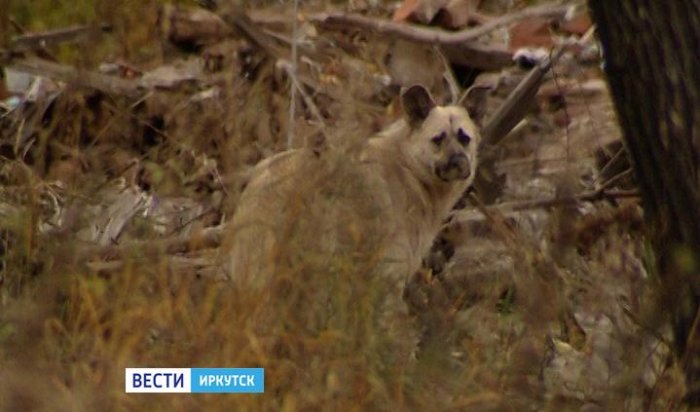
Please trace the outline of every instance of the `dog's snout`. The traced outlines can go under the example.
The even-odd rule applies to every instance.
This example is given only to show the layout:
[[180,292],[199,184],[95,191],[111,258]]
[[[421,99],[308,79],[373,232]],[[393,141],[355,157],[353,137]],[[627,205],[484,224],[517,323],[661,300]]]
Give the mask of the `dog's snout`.
[[448,162],[448,167],[463,169],[464,168],[469,169],[469,161],[467,157],[464,153],[454,153],[449,157]]
[[454,153],[447,157],[443,163],[436,165],[436,173],[438,177],[445,181],[450,181],[460,179],[467,179],[471,174],[471,164],[467,155],[463,153],[459,152],[458,153]]

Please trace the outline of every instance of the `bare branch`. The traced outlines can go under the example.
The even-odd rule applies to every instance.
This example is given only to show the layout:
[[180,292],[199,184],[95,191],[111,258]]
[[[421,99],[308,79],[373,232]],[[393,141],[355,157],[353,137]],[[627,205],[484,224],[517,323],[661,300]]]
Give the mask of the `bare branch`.
[[476,40],[481,37],[492,32],[497,29],[523,19],[532,17],[561,18],[567,13],[570,7],[550,4],[526,9],[494,19],[476,28],[452,32],[390,21],[371,18],[355,14],[335,13],[317,14],[310,16],[311,20],[326,26],[351,26],[371,30],[381,34],[391,35],[423,43],[446,45],[459,45]]

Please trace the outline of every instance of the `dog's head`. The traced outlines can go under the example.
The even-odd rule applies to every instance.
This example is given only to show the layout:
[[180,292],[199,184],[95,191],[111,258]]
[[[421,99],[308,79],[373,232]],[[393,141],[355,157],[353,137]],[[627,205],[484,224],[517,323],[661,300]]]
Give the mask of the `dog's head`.
[[444,106],[437,106],[430,94],[423,86],[412,86],[404,91],[401,96],[401,100],[405,116],[411,130],[410,135],[410,142],[408,148],[414,160],[437,180],[443,182],[465,181],[469,185],[473,180],[477,164],[477,153],[480,142],[480,136],[477,121],[471,114],[478,112],[470,99],[461,99],[474,108],[473,111],[461,104]]

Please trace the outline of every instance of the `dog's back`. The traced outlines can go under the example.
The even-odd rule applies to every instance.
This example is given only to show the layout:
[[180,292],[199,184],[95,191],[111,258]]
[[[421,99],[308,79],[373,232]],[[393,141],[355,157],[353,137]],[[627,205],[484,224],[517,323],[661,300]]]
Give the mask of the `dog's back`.
[[358,162],[350,161],[341,153],[331,149],[319,156],[311,150],[301,149],[282,153],[263,162],[254,169],[254,175],[241,196],[235,215],[227,230],[230,253],[229,275],[236,282],[244,282],[247,287],[266,287],[275,276],[287,277],[310,272],[327,272],[339,264],[361,266],[361,261],[369,259],[374,252],[381,256],[380,251],[389,240],[388,211],[391,207],[388,195],[373,188],[375,184]]

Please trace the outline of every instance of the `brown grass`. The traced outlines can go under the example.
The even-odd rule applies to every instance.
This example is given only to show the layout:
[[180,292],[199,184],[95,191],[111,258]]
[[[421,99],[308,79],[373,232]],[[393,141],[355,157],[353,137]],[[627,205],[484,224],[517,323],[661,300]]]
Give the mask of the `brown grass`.
[[[5,265],[0,269],[0,411],[36,411],[337,410],[463,410],[467,411],[538,410],[579,410],[583,405],[611,410],[662,410],[683,391],[676,368],[665,363],[663,316],[652,312],[653,276],[645,272],[645,243],[639,228],[637,204],[629,206],[588,205],[586,210],[540,210],[516,222],[482,224],[460,240],[454,265],[443,280],[421,276],[415,295],[423,309],[437,306],[436,312],[387,322],[376,314],[394,288],[376,275],[376,261],[346,255],[327,260],[303,260],[264,289],[252,290],[208,276],[212,271],[183,268],[158,248],[129,248],[110,258],[122,261],[120,267],[99,269],[86,263],[104,258],[84,253],[92,246],[80,233],[102,221],[121,181],[183,209],[165,216],[139,215],[130,220],[117,243],[173,237],[187,238],[191,231],[227,221],[235,207],[246,172],[256,161],[284,149],[288,129],[295,126],[299,144],[318,136],[318,128],[301,118],[296,125],[288,125],[289,85],[270,62],[255,56],[255,74],[247,78],[239,60],[213,81],[222,93],[216,100],[191,101],[193,91],[158,92],[134,107],[132,101],[68,87],[42,117],[40,107],[0,119],[0,258]],[[88,67],[118,57],[146,68],[163,63],[155,26],[158,1],[130,2],[83,0],[75,3],[36,0],[10,2],[10,14],[30,31],[102,19],[117,25],[114,35],[82,47],[66,46],[52,51],[61,61]],[[264,367],[267,391],[260,395],[226,395],[124,394],[125,367]],[[598,339],[611,343],[602,353],[614,360],[605,391],[595,399],[582,400],[551,392],[543,377],[551,336],[585,354],[599,353]],[[319,102],[333,140],[341,145],[365,136],[392,119],[388,96],[368,93],[373,87],[347,73],[345,101]],[[425,325],[421,321],[441,324],[440,338],[415,359],[405,353]],[[562,131],[554,137],[543,132],[503,149],[508,154],[533,152],[532,140],[555,148]],[[572,313],[611,317],[614,327],[608,335],[573,317]],[[225,257],[216,249],[192,252],[186,257],[203,259],[215,270]],[[366,60],[382,61],[368,40],[359,36],[357,54]],[[516,185],[544,178],[533,161],[531,172],[514,173]],[[573,165],[564,181],[578,183],[585,159]],[[303,238],[289,240],[288,248],[305,243]],[[591,115],[591,110],[581,110],[576,119]]]

